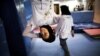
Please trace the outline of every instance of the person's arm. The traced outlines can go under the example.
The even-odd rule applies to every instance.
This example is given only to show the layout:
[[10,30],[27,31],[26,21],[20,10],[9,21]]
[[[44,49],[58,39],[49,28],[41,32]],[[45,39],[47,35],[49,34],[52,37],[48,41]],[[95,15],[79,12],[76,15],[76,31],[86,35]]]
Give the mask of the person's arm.
[[72,26],[71,33],[72,37],[74,37],[74,26]]
[[28,27],[27,25],[23,33],[23,36],[32,38],[37,37],[37,35],[33,33],[31,29],[32,29],[32,25],[28,25]]

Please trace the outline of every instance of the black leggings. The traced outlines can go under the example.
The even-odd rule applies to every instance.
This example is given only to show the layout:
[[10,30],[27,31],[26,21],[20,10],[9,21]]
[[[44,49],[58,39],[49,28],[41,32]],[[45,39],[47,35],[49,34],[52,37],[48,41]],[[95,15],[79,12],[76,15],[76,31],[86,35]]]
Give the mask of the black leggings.
[[68,47],[66,41],[68,39],[61,39],[60,37],[60,44],[62,48],[64,51],[65,56],[71,56],[69,54]]

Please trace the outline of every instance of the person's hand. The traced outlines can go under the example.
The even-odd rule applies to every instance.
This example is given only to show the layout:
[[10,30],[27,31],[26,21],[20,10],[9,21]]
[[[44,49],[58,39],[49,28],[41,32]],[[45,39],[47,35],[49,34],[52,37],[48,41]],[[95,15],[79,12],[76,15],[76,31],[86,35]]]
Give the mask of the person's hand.
[[53,30],[55,30],[55,29],[57,26],[57,24],[53,24],[55,25],[50,25]]
[[33,29],[33,32],[36,33],[40,33],[40,29],[41,28],[37,27]]
[[71,30],[71,34],[73,38],[74,36],[74,30]]

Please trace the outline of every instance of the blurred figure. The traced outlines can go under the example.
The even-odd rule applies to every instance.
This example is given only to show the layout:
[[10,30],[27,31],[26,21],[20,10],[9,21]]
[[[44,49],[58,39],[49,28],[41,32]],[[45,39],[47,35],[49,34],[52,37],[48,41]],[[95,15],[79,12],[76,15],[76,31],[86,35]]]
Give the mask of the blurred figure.
[[80,11],[84,10],[84,5],[82,4],[81,3],[79,7]]
[[76,5],[74,9],[74,11],[79,11],[79,5]]
[[82,5],[76,5],[76,8],[75,6],[74,11],[80,11],[84,10],[84,5],[80,4]]
[[[69,37],[68,37],[70,35],[73,28],[73,19],[70,12],[68,6],[64,5],[61,6],[61,12],[62,12],[61,19],[65,19],[62,21],[63,23],[62,23],[63,25],[62,25],[65,28],[61,29],[61,36],[60,36],[61,38],[60,38],[60,44],[62,46],[63,49],[65,54],[65,56],[70,56],[69,51],[68,51],[68,47],[67,47],[66,41]],[[66,23],[64,23],[65,21]],[[64,23],[64,24],[63,23]]]

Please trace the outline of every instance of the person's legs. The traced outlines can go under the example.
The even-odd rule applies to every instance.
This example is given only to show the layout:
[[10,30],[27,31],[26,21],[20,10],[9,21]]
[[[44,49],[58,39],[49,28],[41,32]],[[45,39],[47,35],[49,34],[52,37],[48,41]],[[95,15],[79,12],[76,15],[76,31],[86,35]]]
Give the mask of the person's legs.
[[60,44],[62,48],[64,51],[64,55],[66,56],[70,56],[68,49],[68,47],[66,41],[68,39],[61,39],[60,37]]

